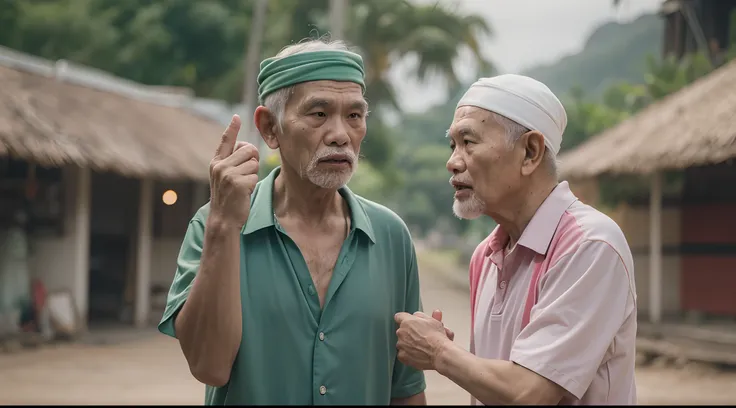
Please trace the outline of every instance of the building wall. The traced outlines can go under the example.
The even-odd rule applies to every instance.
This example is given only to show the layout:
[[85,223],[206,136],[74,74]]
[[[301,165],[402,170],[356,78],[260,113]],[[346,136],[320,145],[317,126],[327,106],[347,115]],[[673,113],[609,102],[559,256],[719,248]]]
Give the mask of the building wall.
[[[49,292],[65,290],[73,291],[72,283],[74,278],[75,260],[74,255],[75,243],[71,228],[75,221],[74,212],[76,201],[73,194],[65,194],[63,235],[59,236],[50,234],[34,235],[30,237],[30,248],[29,265],[32,276],[40,279],[44,284]],[[68,182],[73,185],[73,179]]]
[[75,172],[73,168],[66,168],[63,174],[64,179],[63,232],[62,236],[45,233],[32,236],[30,240],[31,251],[29,259],[32,276],[41,279],[49,291],[72,290],[73,271],[75,266],[74,261],[74,238],[72,234],[72,229],[75,219],[76,195],[67,192],[74,192],[76,187]]
[[691,204],[683,207],[683,229],[682,286],[681,294],[684,309],[718,315],[736,316],[736,216],[736,203],[711,203],[709,204]]
[[[645,318],[646,313],[650,310],[650,295],[649,250],[650,226],[649,207],[633,206],[622,205],[609,215],[618,223],[625,235],[631,249],[635,265],[635,279],[637,288],[638,308],[640,316]],[[676,207],[673,208],[664,208],[662,214],[662,242],[663,246],[662,265],[662,312],[664,316],[680,315],[682,308],[680,298],[681,276],[681,257],[678,250],[681,240],[681,210]]]
[[[155,202],[154,221],[156,226],[152,242],[151,261],[151,286],[161,285],[167,291],[173,279],[176,266],[176,259],[188,222],[194,211],[206,202],[206,196],[202,194],[202,187],[206,189],[206,185],[193,188],[189,182],[169,183],[160,182],[156,184],[154,195]],[[49,292],[64,290],[68,290],[77,296],[80,290],[75,288],[78,278],[79,269],[75,254],[78,250],[74,232],[77,208],[76,185],[78,169],[71,167],[64,169],[64,227],[61,235],[44,234],[31,236],[31,251],[29,259],[29,265],[32,276],[41,279]],[[128,271],[133,273],[135,260],[135,235],[137,228],[138,196],[135,187],[141,184],[137,180],[126,180],[133,183],[133,189],[129,188],[120,191],[120,185],[100,177],[93,176],[90,188],[98,190],[94,200],[90,199],[91,212],[96,216],[90,221],[90,230],[99,233],[114,233],[131,235],[131,254],[128,258]],[[179,195],[178,201],[172,206],[161,205],[163,191],[170,188],[175,189]],[[79,307],[86,307],[88,294],[83,292],[84,299],[78,303]],[[120,196],[128,197],[121,200]]]
[[[152,285],[162,285],[168,289],[172,281],[176,268],[176,259],[190,220],[196,211],[208,201],[206,183],[172,182],[158,182],[155,187],[154,196],[155,201],[154,218],[154,232],[151,275]],[[176,204],[169,206],[163,204],[162,197],[165,190],[174,190],[178,197]]]
[[63,226],[61,234],[48,232],[36,233],[30,236],[29,269],[32,277],[40,279],[46,287],[48,292],[69,291],[73,297],[81,318],[86,322],[87,294],[87,276],[81,274],[81,270],[86,270],[88,266],[88,259],[84,259],[79,255],[86,250],[79,245],[77,230],[85,231],[88,226],[82,215],[89,209],[89,205],[79,205],[78,196],[81,190],[83,199],[89,199],[89,174],[83,170],[72,166],[62,168],[63,192]]

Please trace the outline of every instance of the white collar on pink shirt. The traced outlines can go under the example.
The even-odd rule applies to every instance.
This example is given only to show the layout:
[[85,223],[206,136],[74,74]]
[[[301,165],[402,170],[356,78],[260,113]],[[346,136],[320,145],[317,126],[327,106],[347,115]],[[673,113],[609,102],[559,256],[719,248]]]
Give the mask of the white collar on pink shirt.
[[[565,212],[577,199],[570,189],[567,181],[561,181],[553,190],[537,210],[527,226],[524,230],[517,244],[530,249],[541,255],[546,255],[548,249],[556,230],[562,216]],[[491,234],[486,250],[485,255],[488,256],[503,250],[509,240],[509,235],[498,225]]]

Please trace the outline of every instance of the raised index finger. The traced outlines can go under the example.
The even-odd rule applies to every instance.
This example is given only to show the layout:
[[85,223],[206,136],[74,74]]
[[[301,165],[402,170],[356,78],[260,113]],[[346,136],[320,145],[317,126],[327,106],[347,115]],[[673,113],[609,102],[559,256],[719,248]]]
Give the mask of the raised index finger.
[[237,140],[237,136],[241,125],[241,121],[238,115],[233,115],[230,123],[222,135],[220,143],[215,153],[215,157],[221,159],[225,158],[231,155],[234,149]]

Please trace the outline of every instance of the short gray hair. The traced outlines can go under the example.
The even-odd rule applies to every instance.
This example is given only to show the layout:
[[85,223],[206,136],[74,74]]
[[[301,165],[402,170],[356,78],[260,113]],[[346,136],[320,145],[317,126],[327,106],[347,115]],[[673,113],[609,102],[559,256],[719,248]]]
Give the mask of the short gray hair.
[[[490,115],[495,122],[504,128],[507,141],[509,148],[512,148],[522,135],[530,131],[528,128],[506,117],[491,111]],[[558,173],[558,161],[555,152],[546,147],[543,162],[550,174],[557,177]]]
[[[301,53],[317,51],[332,50],[349,51],[348,46],[341,40],[327,41],[317,39],[304,41],[283,48],[274,58],[278,59]],[[286,105],[294,91],[296,85],[282,88],[268,95],[262,103],[275,117],[279,131],[282,131],[283,118]]]

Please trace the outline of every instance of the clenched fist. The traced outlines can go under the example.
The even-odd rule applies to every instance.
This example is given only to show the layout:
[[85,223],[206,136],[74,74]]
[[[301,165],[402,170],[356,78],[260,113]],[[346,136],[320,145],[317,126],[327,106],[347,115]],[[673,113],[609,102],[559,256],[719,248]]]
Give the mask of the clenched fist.
[[234,115],[228,127],[223,134],[215,155],[210,164],[210,216],[215,217],[226,225],[239,229],[243,227],[249,217],[251,195],[258,181],[259,155],[257,148],[251,144],[244,142],[236,142],[241,123],[239,116]]
[[395,314],[395,321],[399,327],[397,331],[397,357],[403,363],[419,370],[431,370],[436,369],[435,365],[437,356],[448,341],[452,342],[454,338],[454,333],[442,325],[442,311],[435,310],[431,317],[421,312],[417,312],[412,315],[404,312]]

